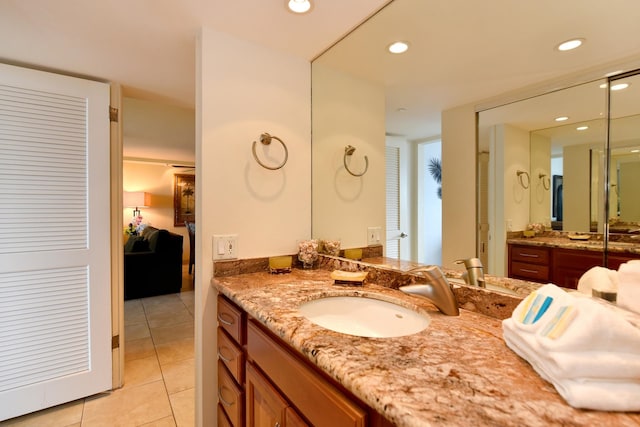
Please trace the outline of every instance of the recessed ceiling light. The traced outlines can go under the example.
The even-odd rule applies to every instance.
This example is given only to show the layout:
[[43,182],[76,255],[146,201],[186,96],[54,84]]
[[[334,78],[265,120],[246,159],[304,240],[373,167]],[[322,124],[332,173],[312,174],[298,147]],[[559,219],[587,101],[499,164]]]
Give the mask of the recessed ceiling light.
[[398,54],[406,52],[408,50],[409,46],[407,42],[399,41],[397,41],[388,46],[388,51],[395,54]]
[[575,49],[582,45],[585,40],[585,39],[580,38],[576,38],[576,39],[567,40],[567,41],[561,43],[557,46],[557,50],[562,51],[567,51]]
[[577,127],[576,130],[581,131],[586,130],[590,127],[586,126],[579,126],[581,127]]
[[288,0],[288,6],[289,10],[295,13],[302,14],[308,12],[311,8],[311,4],[310,0]]
[[611,90],[614,91],[622,90],[628,88],[630,84],[628,83],[616,83],[618,84],[614,84],[611,86]]
[[560,122],[568,120],[570,118],[567,116],[560,116],[562,117],[557,117],[554,119],[556,122]]
[[407,111],[407,108],[403,107],[400,107],[396,109],[396,112],[398,112],[402,113]]

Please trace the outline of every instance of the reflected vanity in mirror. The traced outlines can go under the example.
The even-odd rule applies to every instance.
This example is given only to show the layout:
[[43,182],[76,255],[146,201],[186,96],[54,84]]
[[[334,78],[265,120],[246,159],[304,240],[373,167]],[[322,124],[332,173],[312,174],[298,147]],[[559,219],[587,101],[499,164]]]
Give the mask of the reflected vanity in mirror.
[[[598,265],[616,269],[622,262],[640,257],[639,222],[638,198],[633,196],[634,187],[640,179],[640,124],[638,120],[640,91],[633,83],[640,76],[629,74],[590,82],[489,110],[479,112],[479,159],[488,158],[480,167],[488,167],[490,179],[483,183],[490,199],[496,201],[478,216],[488,218],[486,228],[491,232],[478,237],[486,240],[485,264],[490,273],[574,288],[581,274],[591,267]],[[531,178],[529,187],[518,185],[517,172],[527,170]],[[523,233],[527,228],[539,228],[534,237],[527,239]],[[542,224],[545,230],[541,232],[540,227],[532,224]]]

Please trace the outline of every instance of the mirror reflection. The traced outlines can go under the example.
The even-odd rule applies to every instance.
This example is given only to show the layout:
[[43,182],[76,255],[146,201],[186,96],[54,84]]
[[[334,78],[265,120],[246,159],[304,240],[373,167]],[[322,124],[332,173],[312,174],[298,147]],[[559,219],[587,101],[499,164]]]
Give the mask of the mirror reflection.
[[[546,229],[565,233],[570,236],[598,239],[608,229],[612,233],[631,233],[639,231],[638,198],[633,196],[633,187],[640,177],[637,173],[640,157],[640,125],[637,106],[640,99],[640,87],[636,91],[632,80],[640,78],[633,76],[611,81],[610,102],[609,120],[607,120],[607,80],[598,80],[485,111],[479,112],[479,168],[487,168],[489,178],[481,183],[480,195],[484,190],[494,203],[480,204],[486,212],[479,212],[479,218],[486,218],[486,223],[480,225],[478,237],[485,251],[480,255],[490,273],[507,276],[507,247],[505,243],[509,236],[540,224]],[[609,193],[609,213],[605,201],[606,193]],[[606,150],[608,130],[610,150]]]

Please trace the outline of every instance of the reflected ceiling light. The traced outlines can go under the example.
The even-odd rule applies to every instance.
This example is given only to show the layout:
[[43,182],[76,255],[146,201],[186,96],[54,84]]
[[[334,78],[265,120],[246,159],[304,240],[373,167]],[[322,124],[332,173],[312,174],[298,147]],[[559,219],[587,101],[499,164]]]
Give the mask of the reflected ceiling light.
[[581,38],[578,38],[574,39],[568,40],[559,44],[556,49],[560,51],[567,51],[575,49],[581,46],[585,40],[585,39]]
[[640,151],[640,149],[633,149],[629,152],[634,153],[639,153]]
[[403,53],[407,51],[409,47],[408,43],[401,41],[397,41],[388,46],[388,51],[392,53],[397,54]]
[[308,12],[311,8],[311,4],[310,0],[289,0],[287,4],[290,11],[301,14],[304,13]]
[[625,70],[618,70],[616,71],[610,72],[605,74],[605,77],[610,77],[621,73]]
[[559,116],[561,117],[557,117],[554,119],[556,122],[560,122],[568,120],[570,118],[567,116]]
[[614,84],[611,86],[611,90],[614,91],[623,90],[629,87],[630,84],[626,83],[616,83],[618,84]]
[[586,126],[580,126],[575,129],[579,131],[587,130],[590,127]]
[[407,108],[403,107],[400,107],[396,109],[396,112],[398,112],[402,113],[407,111]]

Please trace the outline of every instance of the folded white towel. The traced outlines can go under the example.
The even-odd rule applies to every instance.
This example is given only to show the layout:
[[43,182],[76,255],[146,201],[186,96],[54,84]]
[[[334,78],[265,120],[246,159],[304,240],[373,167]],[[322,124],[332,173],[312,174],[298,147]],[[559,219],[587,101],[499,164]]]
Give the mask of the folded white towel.
[[570,352],[585,351],[604,351],[624,353],[640,354],[640,330],[612,309],[589,298],[579,298],[568,296],[573,299],[572,304],[575,314],[566,329],[554,339],[552,334],[538,334],[537,338],[543,350],[548,351]]
[[577,288],[579,292],[583,293],[590,296],[592,295],[592,289],[608,292],[616,292],[618,288],[618,276],[617,271],[606,268],[605,267],[595,266],[585,272],[579,279]]
[[[554,385],[559,394],[572,406],[578,408],[608,411],[640,411],[640,381],[632,379],[628,380],[620,379],[598,379],[556,376],[553,363],[546,359],[539,357],[541,353],[537,353],[533,348],[529,347],[529,343],[535,343],[535,338],[531,335],[523,334],[517,329],[513,327],[514,320],[510,318],[503,321],[505,342],[518,355],[528,361],[540,376]],[[618,371],[625,371],[618,365]],[[591,367],[597,366],[592,363]]]
[[621,307],[640,314],[640,260],[634,260],[620,265],[618,272],[619,283],[618,285],[617,304]]
[[536,336],[532,334],[523,334],[514,324],[511,318],[503,322],[503,330],[505,341],[515,344],[526,351],[528,362],[532,360],[542,368],[553,379],[578,379],[600,381],[624,381],[637,382],[640,386],[640,354],[622,353],[611,351],[568,352],[547,351],[541,347]]
[[[520,329],[524,332],[534,333],[539,329],[551,318],[558,307],[566,305],[570,298],[568,294],[560,288],[552,284],[548,284],[541,287],[527,297],[516,307],[512,313],[512,317],[514,321],[514,326]],[[546,298],[550,298],[546,307],[544,305]],[[537,300],[538,306],[535,305]]]

